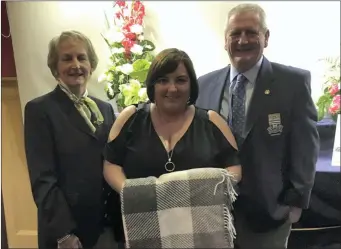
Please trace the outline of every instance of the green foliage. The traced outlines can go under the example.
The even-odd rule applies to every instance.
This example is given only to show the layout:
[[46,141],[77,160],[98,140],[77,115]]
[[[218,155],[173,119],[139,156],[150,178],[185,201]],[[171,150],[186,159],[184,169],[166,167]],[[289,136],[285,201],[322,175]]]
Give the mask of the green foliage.
[[133,72],[129,75],[133,78],[139,81],[140,82],[145,82],[148,72],[150,65],[149,61],[145,59],[138,59],[132,64],[133,66]]
[[339,101],[340,93],[340,57],[331,58],[333,57],[328,57],[321,60],[328,64],[328,69],[325,75],[325,81],[323,84],[323,93],[318,100],[316,104],[318,108],[318,120],[323,119],[328,113],[334,119],[340,112],[340,105]]

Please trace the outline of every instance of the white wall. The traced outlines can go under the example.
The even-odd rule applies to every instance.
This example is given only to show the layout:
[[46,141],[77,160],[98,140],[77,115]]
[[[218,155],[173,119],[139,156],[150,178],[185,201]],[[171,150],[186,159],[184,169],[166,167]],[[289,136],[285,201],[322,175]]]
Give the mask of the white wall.
[[330,56],[340,56],[340,1],[298,2],[270,2],[259,2],[267,13],[268,19],[268,25],[270,29],[270,38],[269,45],[264,54],[273,61],[310,70],[312,75],[312,96],[316,102],[322,91],[321,86],[324,81],[323,77],[324,71],[324,64],[317,60]]
[[[8,2],[8,13],[12,36],[22,107],[31,99],[52,90],[56,83],[49,71],[46,63],[48,43],[52,37],[59,34],[64,30],[75,29],[83,32],[92,39],[100,59],[99,65],[92,78],[92,82],[89,86],[89,92],[99,98],[106,99],[102,86],[96,82],[98,77],[105,69],[107,58],[107,48],[100,34],[104,27],[104,10],[110,10],[113,2],[72,2]],[[267,12],[269,25],[271,33],[269,46],[264,53],[270,60],[304,68],[312,71],[312,77],[313,97],[316,99],[319,95],[323,72],[321,66],[317,64],[319,58],[327,56],[340,55],[340,2],[259,2]],[[146,1],[146,36],[154,42],[158,51],[168,47],[175,47],[185,50],[193,59],[198,76],[208,72],[225,66],[228,62],[228,56],[223,48],[224,44],[223,32],[226,16],[230,8],[238,2],[225,2],[203,1],[179,2],[163,1],[165,2]]]
[[53,1],[49,2],[8,2],[8,14],[11,30],[14,54],[16,65],[18,82],[22,108],[28,101],[53,89],[56,85],[55,79],[53,78],[47,65],[48,43],[54,36],[59,35],[62,31],[74,29],[85,33],[92,41],[100,59],[98,68],[93,74],[89,88],[90,93],[102,99],[107,99],[102,85],[97,84],[97,79],[100,74],[100,71],[104,69],[108,50],[105,43],[102,39],[100,33],[104,27],[104,19],[103,10],[111,6],[113,2],[62,2]]
[[[237,3],[232,1],[210,1],[206,2],[202,1],[183,1],[179,2],[165,1],[161,2],[147,1],[146,3],[147,15],[146,22],[148,34],[156,43],[158,51],[170,47],[176,47],[187,52],[195,64],[195,68],[198,76],[219,68],[225,66],[229,60],[228,56],[224,49],[224,29],[227,12]],[[149,33],[152,28],[153,32]]]

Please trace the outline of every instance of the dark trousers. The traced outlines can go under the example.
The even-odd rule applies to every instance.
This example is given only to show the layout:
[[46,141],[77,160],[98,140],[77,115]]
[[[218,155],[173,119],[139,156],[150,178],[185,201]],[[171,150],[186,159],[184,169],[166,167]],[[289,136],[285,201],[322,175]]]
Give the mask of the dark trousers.
[[262,233],[257,233],[253,231],[249,228],[248,224],[244,216],[240,213],[236,211],[235,214],[235,225],[236,233],[235,248],[238,249],[287,249],[288,238],[290,234],[292,224],[289,220],[279,227],[270,231]]
[[105,248],[112,249],[121,249],[118,244],[115,240],[114,234],[111,228],[105,228],[103,233],[100,236],[93,249],[107,249]]

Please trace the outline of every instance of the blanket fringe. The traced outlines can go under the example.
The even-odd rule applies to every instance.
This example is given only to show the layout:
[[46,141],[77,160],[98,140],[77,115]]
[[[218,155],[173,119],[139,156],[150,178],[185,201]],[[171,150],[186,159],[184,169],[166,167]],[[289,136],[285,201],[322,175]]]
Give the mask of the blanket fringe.
[[237,194],[234,188],[234,176],[224,169],[224,170],[221,171],[223,179],[215,186],[214,193],[215,196],[217,189],[220,184],[226,184],[226,188],[224,192],[224,194],[226,197],[226,204],[224,204],[224,227],[226,232],[225,234],[225,238],[229,244],[229,246],[233,247],[233,242],[236,237],[236,232],[233,221],[233,217],[230,210],[234,209],[232,203],[236,200]]

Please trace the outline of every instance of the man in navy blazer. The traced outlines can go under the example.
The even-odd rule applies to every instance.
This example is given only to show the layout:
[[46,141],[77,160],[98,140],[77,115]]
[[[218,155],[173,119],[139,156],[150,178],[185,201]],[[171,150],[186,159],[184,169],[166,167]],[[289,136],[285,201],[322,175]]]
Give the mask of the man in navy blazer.
[[[316,126],[317,116],[316,109],[311,97],[310,80],[310,72],[305,70],[270,62],[263,55],[263,49],[268,46],[269,32],[266,25],[264,9],[255,4],[241,4],[232,9],[229,13],[225,33],[225,49],[228,53],[232,64],[220,70],[211,72],[199,78],[200,91],[196,106],[216,111],[225,117],[235,135],[239,147],[241,163],[243,168],[243,176],[239,186],[239,197],[235,204],[235,224],[237,233],[236,244],[237,248],[286,248],[287,242],[291,228],[291,224],[299,219],[301,210],[308,207],[310,193],[314,183],[315,167],[318,155],[319,139]],[[239,74],[243,74],[243,80],[237,81]]]

